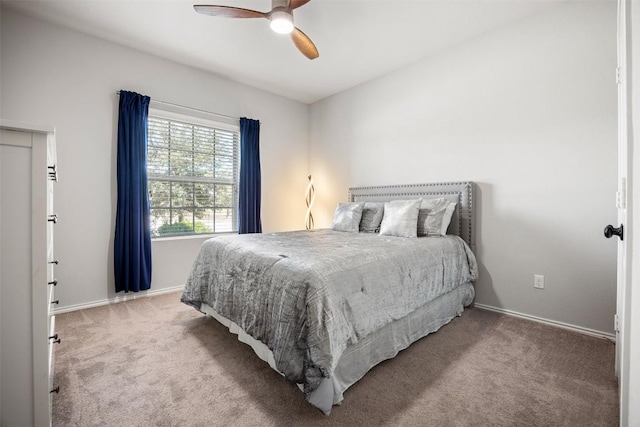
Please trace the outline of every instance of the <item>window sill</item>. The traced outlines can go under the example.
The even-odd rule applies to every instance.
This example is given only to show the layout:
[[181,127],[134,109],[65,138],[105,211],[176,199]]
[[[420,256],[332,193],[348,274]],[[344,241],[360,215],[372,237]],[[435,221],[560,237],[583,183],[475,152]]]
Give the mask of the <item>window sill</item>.
[[221,232],[219,233],[202,234],[188,235],[168,236],[164,237],[152,237],[152,242],[159,242],[179,240],[185,240],[200,239],[204,240],[221,235],[237,234],[237,232]]

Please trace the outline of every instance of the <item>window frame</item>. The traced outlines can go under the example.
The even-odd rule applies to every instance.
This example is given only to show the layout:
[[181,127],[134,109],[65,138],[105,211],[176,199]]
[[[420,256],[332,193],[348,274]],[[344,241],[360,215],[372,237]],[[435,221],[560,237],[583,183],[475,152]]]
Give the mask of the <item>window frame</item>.
[[[189,108],[150,101],[148,117],[178,122],[190,125],[200,126],[220,130],[234,132],[236,136],[234,148],[232,191],[232,231],[215,231],[208,233],[189,232],[152,236],[152,240],[188,239],[195,238],[207,238],[214,235],[237,233],[239,228],[238,219],[239,187],[240,153],[240,129],[238,121],[232,118]],[[147,165],[147,184],[150,192],[152,182],[195,182],[229,185],[228,181],[222,182],[215,178],[210,178],[187,179],[176,176],[160,176],[150,174]],[[150,210],[154,209],[150,199]],[[147,157],[149,154],[149,146],[147,146]],[[215,205],[212,209],[215,216]]]

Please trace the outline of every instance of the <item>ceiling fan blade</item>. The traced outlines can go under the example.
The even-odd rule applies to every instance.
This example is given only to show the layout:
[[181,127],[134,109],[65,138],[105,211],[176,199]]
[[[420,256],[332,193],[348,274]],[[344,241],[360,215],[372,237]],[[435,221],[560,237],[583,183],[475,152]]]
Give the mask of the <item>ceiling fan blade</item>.
[[289,6],[289,10],[292,10],[300,7],[304,5],[310,1],[311,0],[290,0]]
[[194,5],[195,11],[199,13],[212,16],[216,16],[236,18],[267,18],[269,14],[253,10],[234,7],[214,5]]
[[298,50],[308,58],[312,60],[320,56],[319,55],[318,51],[314,44],[309,37],[296,27],[293,32],[290,33],[291,38]]

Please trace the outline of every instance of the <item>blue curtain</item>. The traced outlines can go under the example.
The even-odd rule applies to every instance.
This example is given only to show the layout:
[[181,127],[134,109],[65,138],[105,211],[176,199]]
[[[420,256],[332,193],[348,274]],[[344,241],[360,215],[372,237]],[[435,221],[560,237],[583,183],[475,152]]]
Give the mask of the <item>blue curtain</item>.
[[114,247],[115,291],[136,292],[149,289],[151,284],[151,248],[150,213],[146,167],[147,163],[147,133],[148,111],[150,98],[133,92],[120,91],[118,128],[117,165],[117,205]]
[[262,231],[260,211],[261,207],[261,170],[260,165],[259,142],[260,122],[257,120],[248,119],[244,117],[240,119],[240,135],[241,143],[240,158],[239,207],[239,234],[254,233],[261,233]]

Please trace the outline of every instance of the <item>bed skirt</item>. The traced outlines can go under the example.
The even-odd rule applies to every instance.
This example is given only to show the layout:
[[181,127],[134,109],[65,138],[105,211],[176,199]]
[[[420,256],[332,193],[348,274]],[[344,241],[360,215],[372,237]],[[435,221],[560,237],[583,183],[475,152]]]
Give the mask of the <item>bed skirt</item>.
[[[408,315],[389,324],[362,339],[357,343],[346,348],[341,357],[331,378],[325,378],[319,388],[307,395],[307,401],[327,415],[330,414],[332,406],[341,403],[345,391],[366,374],[369,370],[382,361],[395,357],[398,353],[420,338],[434,332],[457,316],[461,315],[465,307],[472,303],[475,293],[472,283],[464,284],[420,307]],[[214,318],[238,336],[238,340],[251,346],[258,357],[269,364],[278,373],[272,351],[262,342],[253,338],[235,323],[217,313],[207,304],[201,303],[200,311]]]

